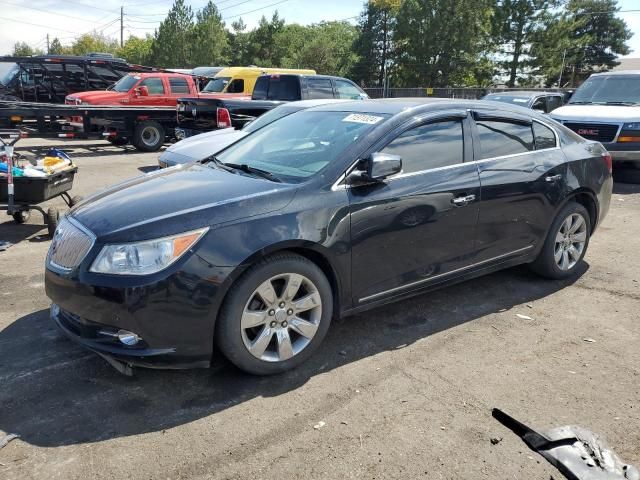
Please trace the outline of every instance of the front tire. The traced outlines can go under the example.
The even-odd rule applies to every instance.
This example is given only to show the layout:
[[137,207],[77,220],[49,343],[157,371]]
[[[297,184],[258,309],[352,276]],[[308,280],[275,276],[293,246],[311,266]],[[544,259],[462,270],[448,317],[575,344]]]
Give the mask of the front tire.
[[216,325],[216,341],[223,354],[239,368],[251,374],[268,375],[284,372],[301,364],[313,354],[324,338],[329,327],[333,311],[333,296],[330,284],[320,268],[304,257],[291,253],[280,253],[267,258],[254,265],[237,280],[224,304]]
[[589,243],[591,231],[590,217],[585,207],[575,202],[570,202],[558,214],[550,229],[542,249],[534,262],[530,265],[533,271],[545,277],[553,279],[564,279],[574,275],[583,259]]

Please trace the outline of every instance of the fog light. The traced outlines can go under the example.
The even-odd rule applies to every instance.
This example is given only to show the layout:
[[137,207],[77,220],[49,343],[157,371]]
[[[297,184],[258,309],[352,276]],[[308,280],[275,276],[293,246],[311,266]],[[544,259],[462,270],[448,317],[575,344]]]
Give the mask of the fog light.
[[128,346],[132,346],[137,344],[141,339],[137,334],[124,330],[119,330],[117,333],[117,337],[121,343]]

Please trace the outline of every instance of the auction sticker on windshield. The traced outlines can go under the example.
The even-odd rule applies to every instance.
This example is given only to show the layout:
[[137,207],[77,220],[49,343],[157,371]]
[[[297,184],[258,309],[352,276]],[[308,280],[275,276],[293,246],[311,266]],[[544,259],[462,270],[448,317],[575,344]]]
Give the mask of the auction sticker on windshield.
[[346,122],[369,124],[375,124],[384,118],[376,116],[364,114],[350,114],[341,121]]

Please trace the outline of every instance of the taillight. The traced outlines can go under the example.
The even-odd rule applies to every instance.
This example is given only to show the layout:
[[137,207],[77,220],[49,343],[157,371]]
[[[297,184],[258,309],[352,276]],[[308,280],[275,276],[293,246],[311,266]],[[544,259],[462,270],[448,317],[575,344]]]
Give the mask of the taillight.
[[231,127],[231,120],[229,110],[225,108],[217,108],[217,128],[227,128]]
[[606,166],[610,174],[612,171],[612,157],[610,153],[606,152],[604,153],[602,153],[602,158],[604,161]]

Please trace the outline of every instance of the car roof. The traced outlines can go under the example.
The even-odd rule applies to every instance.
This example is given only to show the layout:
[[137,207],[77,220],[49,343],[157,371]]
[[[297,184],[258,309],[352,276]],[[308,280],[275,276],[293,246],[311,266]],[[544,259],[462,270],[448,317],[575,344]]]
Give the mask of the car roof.
[[449,109],[490,109],[513,113],[515,115],[523,115],[533,118],[540,119],[545,118],[534,111],[524,107],[508,103],[485,100],[474,100],[439,98],[395,98],[391,99],[371,99],[352,101],[336,104],[330,104],[314,107],[309,110],[316,111],[325,111],[379,114],[388,114],[393,116],[403,113],[409,115]]
[[605,72],[593,74],[590,76],[613,76],[634,75],[640,75],[640,70],[617,70],[615,71]]
[[345,103],[350,102],[353,100],[345,99],[341,99],[332,98],[328,99],[313,99],[305,100],[290,102],[285,103],[279,106],[284,108],[289,107],[304,109],[309,108],[335,103]]
[[503,92],[492,92],[486,95],[490,96],[521,97],[533,97],[543,95],[563,95],[563,92],[543,91],[507,91]]

